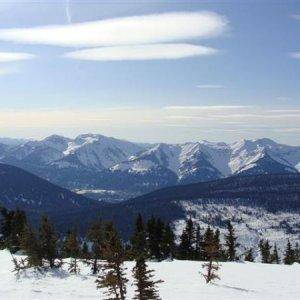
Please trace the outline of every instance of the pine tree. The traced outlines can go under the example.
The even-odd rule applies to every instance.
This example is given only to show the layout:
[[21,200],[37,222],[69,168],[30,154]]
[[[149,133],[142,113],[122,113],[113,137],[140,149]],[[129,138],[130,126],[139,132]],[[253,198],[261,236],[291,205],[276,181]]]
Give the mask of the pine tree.
[[274,245],[273,253],[272,251],[271,258],[271,263],[280,264],[280,260],[278,252],[276,242]]
[[222,247],[220,240],[220,233],[219,229],[217,229],[214,234],[213,239],[213,243],[215,244],[216,252],[216,259],[219,261],[225,257],[223,257],[224,255]]
[[90,259],[90,254],[88,246],[86,241],[84,241],[81,248],[81,257],[86,260],[89,259]]
[[88,230],[87,234],[87,238],[92,244],[92,249],[91,253],[92,261],[88,261],[88,264],[91,265],[91,269],[93,274],[97,274],[99,272],[100,268],[99,261],[103,256],[102,250],[103,244],[104,239],[103,226],[101,221],[97,221],[92,224]]
[[214,233],[212,229],[208,226],[204,233],[203,238],[202,244],[201,259],[206,261],[209,260],[210,254],[206,251],[209,250],[210,250],[211,245],[214,241]]
[[20,240],[20,246],[27,256],[27,263],[28,267],[42,267],[43,264],[42,259],[40,246],[35,234],[31,228],[27,225],[26,225],[22,232]]
[[203,272],[202,274],[206,281],[206,283],[209,283],[217,279],[220,279],[217,273],[219,269],[219,265],[217,259],[217,258],[219,254],[219,250],[215,241],[213,232],[209,227],[206,231],[206,235],[204,237],[204,243],[203,245],[205,254],[208,261],[208,262],[203,264],[203,267],[205,270],[204,274]]
[[250,262],[254,262],[253,251],[253,249],[251,248],[247,251],[246,251],[244,260]]
[[175,256],[176,247],[175,240],[175,236],[173,231],[170,225],[168,223],[165,227],[164,233],[163,235],[162,246],[163,258],[166,259],[173,259]]
[[234,261],[237,259],[236,250],[238,246],[237,239],[236,235],[235,237],[235,232],[233,227],[230,221],[227,222],[227,227],[228,233],[229,234],[225,235],[225,244],[227,248],[226,255],[227,253],[227,259],[230,261]]
[[271,247],[268,240],[261,240],[259,244],[259,247],[261,255],[262,263],[271,263],[271,251],[270,253]]
[[284,264],[290,265],[294,263],[296,261],[295,258],[295,251],[293,249],[291,244],[289,240],[288,240],[286,248],[284,260]]
[[186,222],[186,226],[180,238],[179,251],[179,257],[182,259],[193,259],[195,256],[195,247],[194,249],[195,243],[195,233],[193,221],[190,217]]
[[106,294],[109,298],[106,299],[117,299],[124,300],[126,296],[126,284],[128,281],[125,276],[125,270],[123,266],[125,255],[122,245],[117,233],[112,224],[113,223],[108,223],[105,228],[105,240],[103,244],[103,252],[104,258],[106,262],[103,266],[103,274],[99,275],[96,281],[97,288],[103,288],[107,289]]
[[1,210],[2,219],[1,222],[1,248],[7,248],[13,253],[17,252],[20,248],[20,239],[22,232],[27,224],[26,216],[24,212],[18,209],[9,211],[3,207]]
[[141,256],[145,258],[148,256],[146,233],[144,223],[141,214],[139,214],[136,220],[135,224],[134,233],[131,239],[132,248],[133,256],[134,258],[141,257]]
[[153,270],[149,270],[147,269],[147,265],[144,258],[142,257],[137,259],[136,260],[136,264],[134,268],[133,269],[133,276],[135,280],[134,282],[136,286],[135,295],[133,299],[142,300],[155,300],[162,299],[159,297],[159,293],[156,287],[157,284],[162,282],[161,280],[153,281]]
[[201,229],[199,225],[197,225],[195,239],[195,259],[200,260],[201,260],[202,256],[202,251],[201,246],[202,248],[202,242],[203,242],[202,240]]
[[299,263],[300,263],[300,250],[299,243],[296,243],[294,251],[295,255],[295,261]]
[[39,231],[39,238],[40,244],[41,256],[49,262],[50,269],[55,267],[55,259],[57,256],[57,238],[53,228],[48,219],[46,216],[42,216]]
[[70,257],[71,260],[69,266],[69,272],[71,273],[75,273],[75,274],[79,273],[78,260],[80,253],[80,248],[79,243],[76,232],[74,230],[69,232],[68,232],[67,236],[64,242],[64,249],[66,256],[66,257]]

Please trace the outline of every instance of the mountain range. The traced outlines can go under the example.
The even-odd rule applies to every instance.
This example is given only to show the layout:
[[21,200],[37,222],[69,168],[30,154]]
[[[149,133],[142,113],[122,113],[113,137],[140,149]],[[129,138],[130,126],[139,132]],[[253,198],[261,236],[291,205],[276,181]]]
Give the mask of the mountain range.
[[[165,187],[174,185],[208,181],[228,177],[234,175],[246,175],[296,173],[300,172],[300,146],[292,146],[280,144],[270,139],[243,140],[235,143],[213,142],[203,141],[178,144],[146,144],[136,143],[96,134],[84,134],[72,139],[54,134],[42,140],[19,141],[0,139],[0,162],[20,167],[54,183],[69,189],[75,190],[83,194],[87,191],[97,191],[95,198],[99,198],[103,195],[101,191],[120,191],[123,198],[141,194]],[[128,193],[125,197],[124,192]]]

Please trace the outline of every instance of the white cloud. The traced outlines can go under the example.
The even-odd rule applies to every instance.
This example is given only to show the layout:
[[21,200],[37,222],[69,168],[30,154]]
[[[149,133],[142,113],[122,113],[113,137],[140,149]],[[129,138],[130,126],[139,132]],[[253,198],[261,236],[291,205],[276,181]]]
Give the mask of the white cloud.
[[0,63],[5,62],[9,62],[23,60],[31,59],[35,57],[34,55],[28,53],[14,52],[0,52]]
[[149,45],[142,45],[122,46],[95,48],[82,50],[66,53],[64,57],[75,59],[84,60],[109,61],[132,60],[143,60],[166,59],[178,59],[186,57],[197,56],[202,56],[213,55],[219,52],[215,49],[211,48],[197,45],[185,44],[151,44]]
[[40,44],[76,47],[130,45],[171,42],[199,38],[208,38],[220,35],[225,32],[228,26],[228,22],[225,17],[215,13],[209,12],[178,12],[174,13],[169,13],[126,17],[109,19],[90,22],[62,25],[55,25],[27,28],[22,28],[4,29],[0,30],[0,40],[24,43]]
[[226,87],[222,85],[212,84],[203,84],[201,85],[197,85],[197,88],[204,89],[222,89]]
[[294,52],[290,54],[291,57],[296,59],[300,59],[300,52]]

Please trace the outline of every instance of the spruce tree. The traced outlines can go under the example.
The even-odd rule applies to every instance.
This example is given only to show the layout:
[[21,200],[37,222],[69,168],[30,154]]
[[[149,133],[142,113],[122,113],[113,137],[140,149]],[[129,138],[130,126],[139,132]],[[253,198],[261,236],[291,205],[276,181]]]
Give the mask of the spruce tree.
[[223,255],[224,257],[223,249],[222,251],[222,246],[220,240],[220,233],[219,229],[217,229],[214,234],[213,239],[213,243],[215,244],[216,252],[216,259],[219,261],[224,258]]
[[39,233],[40,248],[41,252],[41,256],[48,261],[50,268],[56,267],[55,266],[55,259],[57,256],[57,238],[53,228],[48,219],[46,216],[42,216],[40,224]]
[[165,227],[164,233],[163,235],[162,246],[163,258],[166,259],[173,259],[175,256],[176,249],[175,238],[174,232],[169,224],[168,223]]
[[117,299],[124,300],[126,296],[126,284],[128,281],[125,276],[125,270],[123,266],[124,261],[125,257],[125,253],[120,240],[118,234],[111,223],[108,223],[105,228],[105,239],[103,245],[103,256],[106,261],[102,267],[103,269],[103,274],[99,275],[96,281],[97,288],[102,288],[106,289],[105,294],[109,297],[106,299]]
[[227,248],[226,250],[227,258],[230,261],[234,261],[237,259],[236,250],[238,246],[237,239],[236,235],[235,237],[235,232],[233,227],[230,221],[228,221],[227,224],[227,229],[228,233],[229,234],[225,235],[225,244]]
[[92,272],[93,274],[97,274],[99,272],[100,268],[99,260],[103,258],[102,248],[103,246],[104,236],[103,229],[103,225],[101,221],[95,221],[89,228],[87,234],[87,239],[92,243],[92,247],[91,252],[92,262],[88,261],[88,263],[91,267]]
[[160,280],[153,281],[154,274],[153,276],[153,270],[148,270],[148,268],[144,258],[142,257],[141,257],[136,259],[136,264],[133,270],[134,283],[136,287],[134,299],[141,300],[155,300],[162,299],[159,297],[159,293],[156,286],[157,284],[163,282]]
[[3,207],[1,210],[2,219],[1,222],[1,248],[7,248],[13,253],[17,252],[20,248],[20,239],[22,232],[27,224],[26,214],[22,211],[18,209],[9,211]]
[[195,256],[195,247],[194,249],[195,243],[195,233],[193,221],[190,217],[186,222],[186,226],[182,233],[181,238],[180,236],[179,253],[179,257],[182,259],[193,259]]
[[204,236],[204,243],[203,245],[205,254],[208,261],[208,262],[203,264],[203,268],[206,270],[202,274],[206,281],[206,283],[209,283],[217,279],[220,279],[217,273],[218,269],[219,271],[219,267],[218,260],[219,250],[215,241],[213,232],[209,227],[207,231],[206,229],[206,236]]
[[254,262],[253,250],[251,247],[250,249],[246,251],[244,260],[250,262]]
[[262,263],[271,263],[271,251],[270,253],[271,247],[268,240],[264,240],[262,239],[259,244],[259,248],[260,250]]
[[271,258],[271,263],[280,264],[280,260],[278,252],[276,242],[274,245],[273,253],[272,251]]
[[78,260],[80,253],[80,248],[79,243],[76,232],[74,230],[69,232],[64,242],[64,249],[66,256],[70,258],[69,271],[71,273],[75,273],[75,274],[79,273]]
[[195,237],[195,259],[200,260],[201,260],[202,256],[202,238],[200,225],[197,225]]
[[211,246],[211,245],[214,241],[214,233],[212,229],[208,226],[204,233],[203,238],[202,244],[201,257],[202,260],[209,260],[210,255],[211,254],[206,251],[210,250]]
[[141,214],[139,214],[136,220],[135,224],[134,233],[131,239],[132,250],[134,259],[135,258],[141,256],[141,255],[146,258],[148,256],[147,241],[146,233],[144,223]]
[[284,264],[290,265],[294,263],[296,261],[295,258],[295,251],[293,249],[291,244],[289,240],[288,240],[285,253],[284,260]]
[[156,229],[156,220],[153,215],[148,221],[147,224],[147,242],[149,250],[149,254],[150,258],[155,258],[156,252],[157,254],[157,250],[158,244],[157,246]]
[[86,260],[89,259],[90,259],[90,254],[88,246],[86,241],[84,241],[81,248],[81,257]]
[[43,264],[42,261],[41,251],[39,243],[35,234],[29,225],[26,225],[22,232],[20,240],[20,246],[27,256],[27,262],[28,267],[42,267]]
[[300,263],[300,247],[298,241],[295,246],[294,252],[295,254],[295,260],[296,262]]

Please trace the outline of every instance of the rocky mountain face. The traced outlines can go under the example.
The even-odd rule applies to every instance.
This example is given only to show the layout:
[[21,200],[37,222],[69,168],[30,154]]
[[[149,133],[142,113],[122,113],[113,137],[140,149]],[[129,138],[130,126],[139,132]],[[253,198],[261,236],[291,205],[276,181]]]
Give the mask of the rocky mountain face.
[[143,193],[163,187],[179,184],[185,184],[213,180],[239,174],[272,174],[297,173],[300,169],[300,147],[279,144],[269,139],[245,140],[231,144],[221,143],[214,143],[205,141],[181,144],[140,144],[94,134],[85,134],[72,139],[56,135],[51,136],[39,141],[28,141],[15,145],[8,145],[0,142],[0,161],[20,167],[62,186],[70,189],[83,190],[99,189]]

